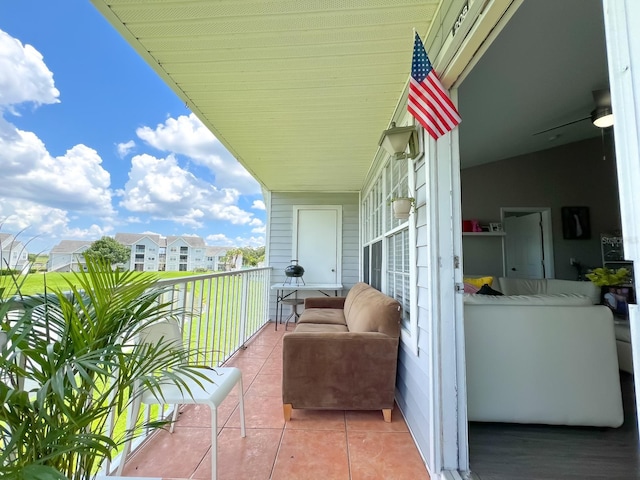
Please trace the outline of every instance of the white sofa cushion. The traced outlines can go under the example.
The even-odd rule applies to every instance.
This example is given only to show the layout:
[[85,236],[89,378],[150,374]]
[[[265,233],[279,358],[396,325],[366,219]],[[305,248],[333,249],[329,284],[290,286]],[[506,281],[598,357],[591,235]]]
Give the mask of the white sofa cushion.
[[468,419],[473,421],[556,424],[618,427],[624,422],[613,317],[610,310],[603,306],[553,306],[494,304],[496,305],[464,303],[467,380],[467,395]]
[[464,294],[464,304],[483,305],[501,305],[524,306],[588,306],[592,304],[591,299],[585,295],[571,294],[539,295],[505,295],[501,296],[470,294]]
[[493,287],[506,295],[527,295],[546,294],[546,280],[542,279],[537,279],[533,280],[529,279],[515,279],[504,277],[499,277],[497,280],[497,285]]
[[553,295],[558,294],[578,294],[588,296],[591,300],[592,304],[600,304],[600,288],[596,286],[591,282],[587,282],[555,279],[516,279],[504,277],[498,277],[493,288],[499,291],[505,295],[530,295],[549,294]]
[[546,293],[549,294],[570,293],[588,296],[593,304],[600,304],[600,295],[601,291],[599,287],[589,281],[575,281],[555,279],[546,279],[547,289]]

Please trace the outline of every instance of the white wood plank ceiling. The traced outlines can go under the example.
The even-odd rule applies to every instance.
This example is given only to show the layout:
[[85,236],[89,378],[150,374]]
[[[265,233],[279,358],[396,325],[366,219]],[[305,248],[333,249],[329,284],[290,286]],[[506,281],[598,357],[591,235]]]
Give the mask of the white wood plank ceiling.
[[157,72],[239,161],[267,190],[334,192],[359,191],[376,152],[381,132],[386,129],[409,76],[412,51],[412,28],[424,36],[437,11],[441,0],[332,0],[290,0],[272,1],[250,0],[92,0],[93,4]]

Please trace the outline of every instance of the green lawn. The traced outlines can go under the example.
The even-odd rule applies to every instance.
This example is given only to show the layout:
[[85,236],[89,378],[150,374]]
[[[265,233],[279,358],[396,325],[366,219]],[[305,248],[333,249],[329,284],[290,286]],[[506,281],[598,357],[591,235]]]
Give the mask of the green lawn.
[[[17,281],[21,283],[20,290],[23,295],[31,295],[45,292],[45,280],[47,291],[53,291],[60,290],[64,291],[69,290],[69,282],[74,283],[75,273],[66,273],[50,272],[48,273],[32,273],[25,276],[18,277]],[[159,279],[169,278],[173,278],[196,275],[198,273],[190,272],[179,272],[174,271],[170,272],[157,272],[149,273],[149,275],[156,275]],[[11,278],[3,275],[0,279],[0,287],[7,287],[7,294],[15,294],[17,290],[15,285]]]

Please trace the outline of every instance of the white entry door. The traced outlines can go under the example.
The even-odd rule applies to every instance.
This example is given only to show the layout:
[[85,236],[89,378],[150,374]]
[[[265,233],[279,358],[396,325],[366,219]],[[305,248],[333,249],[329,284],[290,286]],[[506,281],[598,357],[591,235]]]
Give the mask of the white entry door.
[[510,278],[539,279],[544,278],[543,259],[543,251],[541,219],[540,212],[517,216],[504,217],[506,253],[506,276]]
[[303,278],[306,284],[332,284],[341,283],[342,210],[341,206],[332,205],[332,206],[293,206],[294,219],[292,259],[297,259],[299,264],[305,269]]

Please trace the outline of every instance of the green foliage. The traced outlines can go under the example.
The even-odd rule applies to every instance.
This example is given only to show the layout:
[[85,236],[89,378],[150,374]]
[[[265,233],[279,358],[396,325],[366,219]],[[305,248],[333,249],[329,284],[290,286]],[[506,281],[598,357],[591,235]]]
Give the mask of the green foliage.
[[613,286],[625,284],[630,281],[630,271],[625,268],[620,268],[615,270],[605,267],[593,269],[590,273],[586,274],[586,277],[596,285],[599,286]]
[[8,296],[5,281],[0,286],[0,326],[7,339],[0,356],[0,397],[4,400],[0,410],[0,469],[2,478],[83,480],[93,478],[105,459],[110,458],[118,446],[136,432],[127,432],[119,437],[105,430],[108,416],[112,410],[117,420],[131,403],[135,384],[156,390],[160,383],[172,382],[180,388],[187,388],[182,378],[204,379],[196,367],[188,366],[188,351],[161,342],[152,345],[135,342],[141,331],[152,323],[173,317],[171,305],[162,301],[165,290],[155,287],[155,276],[138,272],[113,272],[109,262],[89,255],[86,259],[87,271],[76,273],[63,290],[31,297]]
[[255,248],[249,247],[240,247],[229,249],[223,259],[224,263],[228,266],[232,268],[236,265],[237,259],[242,255],[242,265],[254,267],[258,265],[259,263],[264,261],[265,255],[265,246]]
[[4,269],[0,269],[0,276],[12,276],[17,275],[21,272],[17,271],[19,270],[6,268]]
[[242,253],[243,257],[243,265],[255,267],[261,262],[263,262],[265,257],[265,247],[263,246],[258,248],[246,247],[240,249]]
[[130,249],[116,241],[115,239],[104,235],[102,238],[92,243],[90,247],[86,251],[84,255],[107,260],[112,265],[123,263],[128,263],[130,258]]

